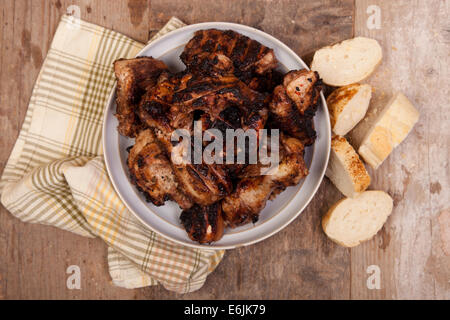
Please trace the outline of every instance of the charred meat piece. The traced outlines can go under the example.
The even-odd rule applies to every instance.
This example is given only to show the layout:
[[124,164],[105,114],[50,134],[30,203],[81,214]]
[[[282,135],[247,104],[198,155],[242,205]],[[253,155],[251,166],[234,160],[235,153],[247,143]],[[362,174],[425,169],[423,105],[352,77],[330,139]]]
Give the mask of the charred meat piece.
[[241,133],[248,134],[248,140],[252,135],[246,130],[253,129],[256,134],[255,139],[255,145],[247,143],[244,151],[246,162],[249,158],[249,152],[258,152],[259,130],[264,128],[268,117],[268,110],[264,108],[257,110],[240,109],[238,106],[232,105],[220,112],[217,118],[211,118],[208,113],[201,114],[199,120],[202,124],[203,136],[208,141],[204,141],[204,147],[207,147],[211,144],[216,143],[216,134],[221,134],[222,147],[221,151],[222,165],[233,180],[244,166],[246,165],[242,163],[238,163],[238,154],[237,137],[232,142],[232,151],[234,154],[234,164],[227,163],[228,144],[226,140],[227,134],[227,130],[237,130],[242,129]]
[[[218,113],[221,107],[218,105],[211,105],[214,95],[218,94],[216,102],[221,102],[223,106],[227,101],[224,96],[223,90],[235,87],[239,81],[236,77],[232,76],[208,77],[198,77],[189,73],[181,73],[171,76],[160,82],[145,94],[140,104],[138,113],[141,120],[149,127],[156,127],[163,131],[185,128],[186,124],[190,130],[188,123],[191,118],[190,113],[196,110],[214,111]],[[210,106],[201,99],[206,96],[209,97]],[[222,93],[222,97],[218,96]]]
[[183,211],[180,217],[181,222],[185,228],[191,240],[201,243],[210,243],[214,241],[218,241],[223,236],[224,226],[224,222],[222,216],[222,210],[219,202],[208,206],[203,206],[195,205],[189,209]]
[[138,113],[140,118],[144,124],[150,127],[157,128],[162,131],[166,131],[183,128],[192,129],[190,122],[194,111],[200,110],[209,115],[211,119],[217,119],[222,111],[231,106],[237,106],[242,111],[245,118],[251,117],[251,115],[262,112],[267,112],[267,106],[269,101],[268,96],[260,93],[249,88],[241,81],[233,75],[200,77],[197,75],[189,73],[179,73],[181,74],[172,75],[163,81],[161,81],[145,94],[140,103]]
[[[172,134],[176,129],[185,129],[192,134],[194,112],[198,107],[192,107],[192,99],[213,94],[222,88],[227,87],[230,81],[225,78],[217,79],[208,78],[197,80],[192,80],[192,74],[179,74],[171,77],[157,85],[146,94],[142,100],[139,109],[139,116],[146,125],[154,130],[157,138],[171,160],[171,165],[179,183],[185,193],[197,203],[203,205],[209,205],[219,200],[232,191],[232,185],[231,180],[225,168],[216,164],[209,164],[181,161],[174,161],[174,159],[182,159],[183,152],[190,144],[171,142]],[[186,102],[176,98],[178,93],[190,100]],[[232,76],[234,83],[237,79]]]
[[289,134],[300,139],[306,145],[311,145],[317,136],[313,126],[313,118],[316,112],[321,88],[321,81],[317,72],[304,70],[292,71],[285,75],[282,85],[277,86],[274,90],[272,100],[269,105],[271,120],[271,127],[279,128]]
[[165,148],[167,152],[171,153],[171,143],[170,139],[174,130],[179,129],[186,129],[190,130],[192,125],[192,115],[185,113],[178,119],[178,123],[174,123],[171,111],[174,95],[177,91],[185,89],[189,80],[191,79],[192,75],[184,73],[172,74],[163,73],[158,80],[158,83],[147,92],[141,99],[137,112],[142,123],[147,127],[154,129],[157,137]]
[[232,188],[232,183],[225,166],[214,164],[209,165],[203,164],[177,164],[173,163],[172,166],[178,181],[183,190],[195,203],[206,206],[218,201],[231,192]]
[[116,102],[117,104],[116,116],[119,122],[118,130],[123,136],[134,137],[143,127],[135,113],[136,108],[139,102],[141,97],[147,90],[155,85],[162,72],[167,71],[167,67],[163,62],[150,57],[141,57],[133,59],[119,59],[114,62],[114,69],[117,80]]
[[174,118],[174,122],[177,123],[180,116],[183,117],[184,114],[192,112],[196,110],[201,110],[209,114],[211,118],[216,119],[223,110],[232,105],[238,106],[244,113],[248,115],[263,109],[267,107],[268,101],[264,95],[251,89],[241,81],[233,76],[220,77],[197,79],[192,79],[186,89],[180,90],[175,93],[173,99],[173,104],[171,109],[171,113]]
[[[158,206],[169,200],[175,200],[183,210],[180,219],[191,239],[200,243],[209,243],[221,239],[226,225],[234,227],[250,222],[256,222],[267,201],[273,199],[286,188],[297,184],[308,172],[304,162],[304,146],[312,144],[316,135],[313,124],[313,119],[318,103],[321,81],[317,73],[305,70],[292,71],[284,75],[275,70],[278,64],[273,50],[252,39],[230,30],[199,30],[187,44],[180,58],[187,67],[184,71],[172,75],[164,63],[150,57],[115,61],[114,68],[117,80],[117,117],[119,121],[118,131],[123,135],[136,138],[135,145],[130,148],[127,162],[132,182],[146,195],[147,200]],[[275,167],[270,169],[262,164],[249,164],[251,152],[262,148],[271,153],[269,144],[260,146],[259,128],[280,129],[280,161]],[[256,129],[256,144],[248,131],[244,149],[237,143],[243,139],[235,136],[232,145],[226,139],[228,129]],[[194,157],[195,151],[201,151],[203,156],[210,154],[222,161],[212,163],[205,158]],[[194,135],[200,125],[203,139],[198,147]],[[233,145],[234,164],[226,163],[229,153]],[[184,135],[172,142],[173,135],[179,128]],[[242,156],[245,151],[245,163],[238,162]],[[186,160],[186,152],[191,156]]]
[[250,222],[255,222],[258,220],[260,211],[264,208],[268,199],[284,190],[287,186],[293,186],[299,183],[302,178],[306,176],[308,172],[303,159],[304,153],[304,146],[298,139],[282,135],[280,137],[280,161],[277,167],[262,175],[257,165],[247,167],[242,174],[243,178],[238,183],[234,192],[222,200],[222,208],[225,221],[231,227],[235,227]]
[[208,76],[221,76],[230,75],[234,74],[235,70],[234,66],[233,61],[222,53],[218,52],[212,53],[205,52],[198,55],[193,58],[190,63],[188,70],[190,73],[199,75],[203,77]]
[[283,77],[284,77],[282,73],[276,70],[271,71],[267,72],[263,75],[256,74],[251,78],[245,81],[249,88],[256,91],[264,93],[272,93],[275,87],[283,83]]
[[[257,130],[264,127],[268,116],[268,97],[252,90],[234,76],[223,76],[198,78],[192,74],[185,73],[170,77],[166,80],[159,83],[144,96],[139,107],[139,116],[143,123],[155,130],[156,136],[170,157],[182,153],[175,148],[186,148],[186,146],[171,142],[172,132],[177,129],[186,129],[192,134],[194,114],[199,111],[206,115],[203,120],[210,122],[212,128],[225,129],[228,124],[232,128],[253,128]],[[234,172],[237,167],[229,168],[222,164],[188,163],[177,163],[170,161],[179,183],[187,195],[200,205],[209,205],[221,199],[232,191],[232,184],[230,174],[232,168]],[[224,111],[234,105],[239,115],[235,114],[235,119]]]
[[195,69],[203,63],[200,61],[212,54],[220,54],[230,59],[233,63],[236,75],[248,77],[253,73],[262,74],[276,67],[277,63],[273,50],[264,46],[260,43],[245,36],[231,30],[226,30],[208,29],[195,32],[194,37],[189,41],[180,57],[188,69]]
[[283,81],[283,85],[289,98],[293,101],[298,110],[300,114],[305,114],[309,108],[316,106],[321,88],[321,83],[320,78],[318,73],[314,71],[310,71],[303,69],[304,70],[292,71],[288,72],[284,77]]
[[166,200],[173,200],[177,202],[181,208],[186,209],[191,207],[193,203],[182,191],[179,187],[168,159],[158,144],[156,138],[149,128],[137,134],[135,145],[130,150],[127,163],[129,168],[131,179],[141,192],[145,194],[147,199],[157,206],[163,205]]

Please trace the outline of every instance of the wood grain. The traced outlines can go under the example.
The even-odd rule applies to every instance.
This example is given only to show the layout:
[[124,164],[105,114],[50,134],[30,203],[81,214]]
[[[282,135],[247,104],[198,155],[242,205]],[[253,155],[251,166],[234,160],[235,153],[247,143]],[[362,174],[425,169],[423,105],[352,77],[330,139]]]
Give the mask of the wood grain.
[[[442,251],[437,218],[440,212],[449,207],[449,171],[448,162],[450,146],[448,93],[450,81],[449,63],[450,39],[448,16],[450,1],[394,1],[356,0],[355,34],[377,39],[383,47],[383,62],[367,82],[375,87],[369,113],[379,111],[394,92],[402,91],[420,111],[420,119],[409,136],[376,171],[370,170],[373,181],[370,189],[386,190],[394,199],[394,211],[381,232],[371,241],[351,250],[352,298],[450,299],[450,272],[450,260]],[[381,270],[381,290],[368,290],[363,283],[367,277],[366,270],[369,265],[378,265]],[[375,4],[381,11],[381,29],[368,29],[367,22],[369,15],[366,8]]]
[[[381,98],[381,92],[395,87],[405,92],[421,111],[421,120],[412,134],[377,172],[372,172],[373,188],[387,190],[396,200],[396,209],[384,230],[371,241],[351,250],[340,247],[327,239],[320,228],[320,217],[342,195],[325,179],[313,200],[300,217],[278,234],[256,245],[228,251],[215,272],[209,276],[203,288],[191,294],[177,295],[159,286],[128,290],[112,286],[107,270],[105,245],[99,239],[86,239],[52,227],[22,223],[0,207],[0,298],[100,299],[322,299],[421,297],[449,297],[448,282],[448,263],[439,242],[446,215],[437,216],[448,204],[448,118],[446,114],[448,90],[448,59],[449,27],[445,20],[448,11],[448,1],[402,2],[397,5],[376,1],[331,0],[309,1],[270,1],[132,0],[128,1],[88,0],[2,0],[0,4],[0,124],[4,130],[0,142],[0,166],[4,166],[20,129],[35,80],[61,16],[71,4],[79,6],[82,19],[119,31],[143,43],[174,15],[187,23],[210,21],[225,21],[243,23],[263,30],[282,40],[306,60],[310,60],[314,51],[322,46],[352,37],[354,33],[372,36],[382,41],[386,60],[377,73],[380,80],[374,83],[381,90],[375,95]],[[383,14],[382,29],[370,32],[365,28],[368,2],[380,5]],[[379,265],[382,272],[382,290],[367,290],[365,269],[371,264]],[[72,264],[80,266],[82,276],[81,290],[67,290],[65,269]],[[413,33],[422,35],[421,41],[414,41],[409,24],[414,26]],[[431,49],[435,57],[429,61],[425,53]],[[433,42],[428,36],[435,33],[437,41]],[[447,88],[446,96],[441,88]]]

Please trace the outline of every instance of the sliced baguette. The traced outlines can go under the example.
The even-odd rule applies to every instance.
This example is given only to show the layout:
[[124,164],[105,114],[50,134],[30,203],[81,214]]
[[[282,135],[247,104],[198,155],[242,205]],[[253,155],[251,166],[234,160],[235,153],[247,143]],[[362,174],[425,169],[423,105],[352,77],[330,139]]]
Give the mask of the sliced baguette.
[[362,157],[371,167],[375,169],[387,158],[394,148],[398,146],[407,136],[412,129],[419,118],[419,113],[407,98],[403,94],[399,92],[392,97],[364,137],[360,146],[358,152]]
[[371,239],[382,227],[391,213],[393,208],[393,200],[388,194],[382,191],[366,191],[354,198],[345,198],[339,201],[331,207],[322,219],[322,227],[327,236],[336,243],[346,247],[353,247],[358,245],[362,242]]
[[338,136],[333,136],[331,143],[331,149],[330,158],[326,172],[326,175],[343,194],[348,197],[354,197],[365,190],[370,185],[371,179],[365,168],[363,163],[356,152],[344,137]]
[[332,129],[336,134],[344,136],[362,120],[367,111],[371,97],[372,87],[367,84],[352,84],[337,89],[332,92],[327,99],[327,105],[329,110]]
[[377,41],[373,39],[362,37],[355,38],[346,40],[340,43],[322,48],[315,52],[311,66],[312,70],[317,71],[325,83],[331,86],[343,86],[361,81],[370,75],[381,61],[382,57],[382,51],[381,47]]

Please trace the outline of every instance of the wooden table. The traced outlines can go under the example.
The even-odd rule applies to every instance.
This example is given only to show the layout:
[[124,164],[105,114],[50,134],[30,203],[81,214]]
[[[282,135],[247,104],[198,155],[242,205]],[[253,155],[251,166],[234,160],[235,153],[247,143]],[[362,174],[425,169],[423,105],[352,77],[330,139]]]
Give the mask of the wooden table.
[[[394,212],[380,233],[373,239],[353,249],[342,248],[327,239],[320,227],[320,217],[341,195],[328,180],[324,180],[316,196],[301,216],[281,232],[267,240],[252,246],[228,251],[216,271],[210,275],[202,289],[191,294],[177,295],[160,287],[127,290],[111,285],[106,262],[106,247],[100,239],[88,239],[48,226],[25,224],[14,218],[2,207],[0,215],[0,299],[26,298],[173,299],[247,299],[335,299],[450,298],[449,205],[449,78],[450,27],[448,19],[450,0],[419,1],[343,0],[298,1],[148,0],[115,1],[101,0],[19,0],[1,0],[0,5],[0,127],[2,131],[0,142],[0,167],[4,166],[19,132],[35,80],[51,41],[61,15],[68,10],[80,9],[82,19],[119,31],[143,43],[174,14],[187,23],[210,21],[226,21],[242,23],[261,29],[279,38],[306,60],[310,60],[313,52],[322,46],[358,35],[370,36],[379,40],[384,50],[384,62],[368,82],[375,86],[374,101],[385,99],[396,90],[404,92],[421,112],[421,118],[408,138],[376,172],[370,171],[373,181],[371,188],[388,191],[395,200]],[[68,265],[78,265],[81,269],[81,290],[69,290],[66,286]],[[379,266],[381,274],[380,289],[369,289],[367,282],[371,265]]]

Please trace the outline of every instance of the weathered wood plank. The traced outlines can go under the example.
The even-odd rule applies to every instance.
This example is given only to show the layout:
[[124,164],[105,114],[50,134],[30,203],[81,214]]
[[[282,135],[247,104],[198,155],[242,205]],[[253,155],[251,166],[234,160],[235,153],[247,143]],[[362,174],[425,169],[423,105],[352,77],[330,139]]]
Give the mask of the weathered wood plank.
[[[352,298],[450,298],[450,259],[442,252],[437,219],[438,214],[448,207],[449,193],[449,172],[448,163],[450,138],[448,128],[450,124],[448,116],[449,60],[450,44],[448,17],[450,1],[402,1],[356,0],[355,34],[378,39],[383,48],[383,62],[372,77],[366,81],[374,86],[373,102],[369,112],[376,111],[397,90],[402,91],[420,111],[420,119],[410,135],[394,152],[376,172],[370,171],[373,181],[371,188],[385,190],[393,196],[395,203],[394,211],[384,228],[373,240],[351,250]],[[368,290],[365,284],[367,278],[366,269],[370,265],[378,265],[381,270],[381,290]],[[367,19],[380,10],[381,16],[380,28],[368,29]]]
[[176,0],[157,0],[152,2],[152,8],[150,18],[150,26],[153,31],[159,30],[173,14],[189,24],[211,21],[224,21],[244,24],[257,28],[277,37],[295,51],[303,58],[310,59],[313,52],[319,48],[328,44],[338,42],[351,35],[353,31],[353,2],[348,0],[338,1],[321,0],[317,1],[307,1],[285,0],[275,2],[267,0],[222,1],[218,0],[207,1],[203,0],[195,0],[183,2]]

